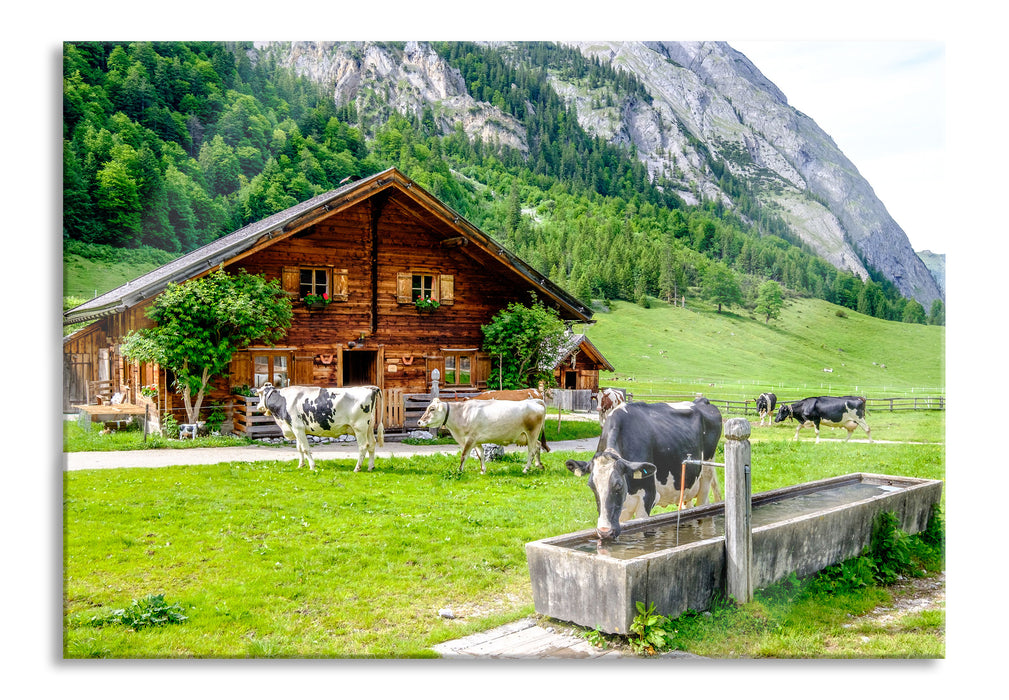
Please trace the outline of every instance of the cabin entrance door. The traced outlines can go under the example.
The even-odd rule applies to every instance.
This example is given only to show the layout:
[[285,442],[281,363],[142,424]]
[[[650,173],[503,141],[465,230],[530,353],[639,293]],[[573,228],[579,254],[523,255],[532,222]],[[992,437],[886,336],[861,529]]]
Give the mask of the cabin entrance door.
[[342,386],[380,385],[378,374],[378,350],[355,350],[344,350],[342,355],[343,367]]

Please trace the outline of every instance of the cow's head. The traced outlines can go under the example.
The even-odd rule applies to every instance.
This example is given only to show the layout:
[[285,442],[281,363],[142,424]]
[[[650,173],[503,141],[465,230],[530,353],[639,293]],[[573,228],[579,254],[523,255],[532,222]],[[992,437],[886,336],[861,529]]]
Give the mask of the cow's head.
[[792,406],[789,404],[782,404],[778,409],[775,418],[775,423],[780,422],[792,417]]
[[631,462],[623,459],[610,450],[594,455],[591,461],[567,460],[566,467],[577,476],[588,475],[588,484],[594,494],[596,500],[598,517],[596,532],[600,539],[606,540],[618,537],[621,531],[620,521],[629,492],[642,488],[640,484],[635,485],[634,480],[653,478],[656,468],[654,464],[646,462]]
[[275,388],[270,382],[266,382],[264,385],[256,389],[256,393],[259,398],[259,402],[253,411],[256,413],[264,413],[267,415],[272,415],[267,407],[267,401],[269,397],[273,392]]
[[418,426],[423,427],[439,427],[443,426],[448,417],[449,406],[436,397],[431,402],[418,422]]

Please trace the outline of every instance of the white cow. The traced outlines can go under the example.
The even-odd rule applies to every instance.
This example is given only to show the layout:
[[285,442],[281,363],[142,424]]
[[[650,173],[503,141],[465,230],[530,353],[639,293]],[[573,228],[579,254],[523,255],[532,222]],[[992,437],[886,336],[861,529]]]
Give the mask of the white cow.
[[421,427],[447,427],[454,440],[462,446],[460,466],[461,472],[471,449],[476,448],[481,464],[481,473],[487,473],[482,444],[489,443],[503,445],[514,444],[527,446],[527,462],[523,472],[527,472],[534,460],[540,468],[544,468],[540,458],[539,436],[543,429],[546,413],[545,403],[539,399],[530,399],[519,401],[497,400],[472,400],[455,403],[444,402],[435,397],[418,423]]
[[315,469],[315,463],[309,449],[307,435],[336,437],[351,432],[355,435],[359,449],[359,456],[354,472],[360,471],[366,453],[369,460],[368,471],[373,470],[376,445],[384,446],[384,399],[382,390],[376,386],[329,388],[306,386],[291,386],[279,388],[267,383],[256,391],[261,399],[257,410],[273,417],[287,439],[296,439],[300,468],[307,457],[310,469]]

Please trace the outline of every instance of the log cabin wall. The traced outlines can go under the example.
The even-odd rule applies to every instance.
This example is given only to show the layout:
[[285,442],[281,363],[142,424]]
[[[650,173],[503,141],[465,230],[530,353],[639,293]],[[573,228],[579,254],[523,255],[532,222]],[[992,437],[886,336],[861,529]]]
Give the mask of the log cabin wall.
[[[338,298],[320,310],[311,310],[297,299],[291,328],[276,352],[288,352],[295,366],[292,382],[328,386],[342,386],[351,364],[373,365],[373,381],[384,388],[419,393],[427,390],[430,369],[438,367],[445,378],[444,349],[472,349],[474,360],[468,386],[485,387],[490,365],[489,358],[476,351],[483,343],[481,326],[512,301],[529,302],[530,284],[480,251],[461,245],[449,226],[433,218],[425,219],[395,191],[386,201],[376,196],[315,224],[305,230],[226,267],[231,273],[241,269],[283,281],[286,269],[325,268],[345,282],[346,299]],[[400,294],[401,274],[431,275],[442,305],[432,312],[421,312]],[[231,385],[254,384],[249,367],[254,354],[274,351],[264,348],[241,354],[232,369]]]

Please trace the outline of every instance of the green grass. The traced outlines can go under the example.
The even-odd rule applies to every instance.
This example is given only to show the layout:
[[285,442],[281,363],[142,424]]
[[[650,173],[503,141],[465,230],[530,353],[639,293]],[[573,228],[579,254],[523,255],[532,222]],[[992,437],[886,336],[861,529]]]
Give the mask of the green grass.
[[752,399],[767,390],[791,400],[811,395],[852,393],[878,398],[909,395],[933,396],[945,393],[944,360],[945,328],[883,321],[845,309],[843,318],[836,314],[842,308],[814,298],[789,300],[779,319],[765,325],[764,320],[725,310],[720,315],[700,302],[683,310],[655,301],[650,309],[624,302],[613,302],[611,312],[595,312],[596,323],[584,331],[590,340],[617,369],[615,373],[601,373],[599,385],[625,387],[640,398],[648,394],[685,394],[700,392],[712,398],[735,400]]
[[[68,657],[424,657],[439,642],[490,628],[532,613],[531,589],[524,551],[525,542],[592,527],[596,506],[584,480],[573,477],[562,464],[575,453],[552,452],[542,456],[547,470],[523,475],[524,452],[490,464],[486,476],[472,468],[459,475],[454,455],[381,459],[373,472],[352,473],[354,459],[320,461],[317,472],[296,468],[294,460],[160,468],[81,471],[64,473],[64,654]],[[768,436],[753,444],[753,485],[755,492],[857,470],[943,479],[944,446],[791,441],[791,434],[764,428]],[[820,655],[825,634],[843,636],[836,617],[819,618],[807,611],[808,624],[753,632],[771,656]],[[161,595],[188,618],[184,623],[133,630],[120,625],[90,623],[149,595]],[[856,645],[844,655],[891,656],[913,644],[901,635],[934,637],[940,622],[932,618],[930,630],[902,629],[888,645]],[[437,614],[444,607],[455,611],[459,619],[447,620]],[[830,597],[818,606],[832,609],[838,603]],[[703,653],[699,642],[687,650]]]
[[100,427],[96,424],[89,430],[83,429],[76,420],[63,422],[63,452],[135,450],[148,449],[183,449],[199,447],[223,447],[262,444],[238,435],[202,436],[192,439],[181,440],[163,436],[159,433],[148,434],[145,439],[141,426],[135,425],[103,435]]
[[105,245],[86,244],[74,241],[66,242],[63,257],[63,296],[77,298],[80,303],[118,287],[170,261],[178,255],[145,246],[138,249],[123,249]]

